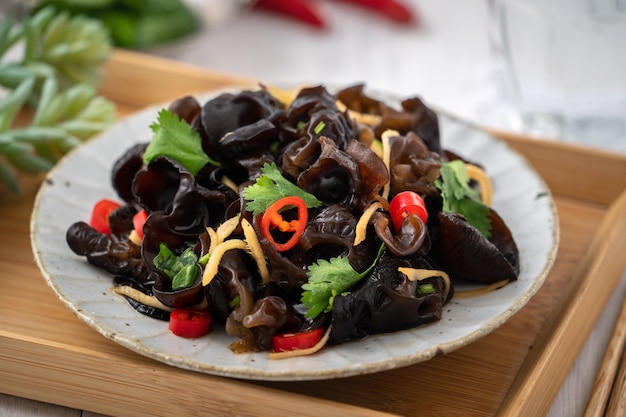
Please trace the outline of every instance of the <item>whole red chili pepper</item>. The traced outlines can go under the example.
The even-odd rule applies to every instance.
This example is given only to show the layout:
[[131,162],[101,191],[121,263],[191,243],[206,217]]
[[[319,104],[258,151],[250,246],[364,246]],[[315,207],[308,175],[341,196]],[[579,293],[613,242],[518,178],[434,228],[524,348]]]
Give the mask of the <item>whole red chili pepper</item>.
[[416,21],[416,18],[411,10],[404,4],[396,0],[342,0],[344,1],[368,8],[383,16],[395,21],[403,23],[411,23]]
[[325,23],[321,16],[320,11],[308,0],[258,0],[254,3],[254,7],[268,10],[292,17],[316,27],[321,28],[325,27]]
[[[305,201],[299,197],[293,196],[287,196],[275,202],[263,213],[260,223],[260,228],[263,235],[266,239],[272,243],[279,252],[287,251],[295,246],[298,242],[299,237],[302,235],[306,227],[308,217],[308,213]],[[298,216],[296,219],[288,221],[283,218],[281,212],[292,207],[296,208]],[[292,235],[288,238],[286,242],[277,242],[271,231],[276,230]]]

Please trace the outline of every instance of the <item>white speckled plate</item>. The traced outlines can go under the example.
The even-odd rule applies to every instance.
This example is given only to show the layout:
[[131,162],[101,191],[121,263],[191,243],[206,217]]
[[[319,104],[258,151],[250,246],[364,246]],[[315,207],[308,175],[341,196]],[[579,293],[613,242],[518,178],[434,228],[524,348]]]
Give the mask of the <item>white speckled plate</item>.
[[[46,281],[62,302],[82,320],[106,337],[133,351],[173,366],[216,375],[254,380],[310,380],[342,377],[381,371],[416,363],[454,350],[481,338],[501,325],[522,307],[541,286],[555,259],[559,238],[557,213],[550,193],[543,181],[524,159],[501,142],[464,124],[441,117],[442,142],[444,146],[484,165],[494,181],[494,207],[511,229],[520,251],[521,273],[519,280],[497,291],[476,297],[453,299],[446,308],[440,321],[414,329],[369,337],[362,340],[326,348],[313,356],[270,361],[265,353],[233,354],[227,346],[234,340],[219,329],[205,337],[194,340],[179,338],[168,331],[166,322],[148,318],[137,313],[122,299],[111,292],[112,278],[104,271],[88,264],[85,259],[74,254],[65,243],[66,230],[74,222],[88,219],[93,203],[104,197],[117,198],[110,184],[110,170],[114,162],[130,144],[147,140],[150,136],[149,125],[153,122],[160,107],[152,107],[120,121],[105,133],[73,151],[50,173],[38,193],[31,221],[31,236],[34,255]],[[203,102],[212,96],[208,93],[199,98]]]

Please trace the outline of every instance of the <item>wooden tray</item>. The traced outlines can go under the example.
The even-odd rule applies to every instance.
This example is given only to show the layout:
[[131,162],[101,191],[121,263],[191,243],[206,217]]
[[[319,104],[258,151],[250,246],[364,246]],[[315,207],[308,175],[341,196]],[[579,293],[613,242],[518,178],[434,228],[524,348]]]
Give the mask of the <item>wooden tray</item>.
[[[0,392],[99,413],[119,416],[268,415],[336,416],[357,415],[380,416],[527,416],[544,415],[626,266],[626,191],[626,157],[552,142],[545,142],[494,132],[527,157],[545,179],[554,194],[558,207],[562,241],[554,268],[536,296],[506,324],[485,338],[454,352],[417,365],[371,375],[317,382],[277,383],[241,381],[185,371],[140,356],[100,336],[65,308],[46,284],[34,262],[30,244],[29,223],[33,200],[42,178],[24,178],[21,196],[5,196],[0,201],[0,306]],[[117,51],[108,67],[102,92],[118,103],[121,116],[147,105],[222,86],[247,83],[239,79],[130,52]]]

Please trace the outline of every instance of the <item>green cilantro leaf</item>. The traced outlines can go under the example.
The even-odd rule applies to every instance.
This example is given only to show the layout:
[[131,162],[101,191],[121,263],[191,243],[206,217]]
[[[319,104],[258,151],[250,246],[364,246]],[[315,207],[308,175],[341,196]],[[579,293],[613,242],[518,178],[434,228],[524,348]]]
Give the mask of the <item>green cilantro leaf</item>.
[[441,192],[443,203],[442,211],[447,212],[455,212],[464,216],[468,223],[472,225],[486,237],[490,237],[492,225],[489,216],[489,208],[480,201],[480,197],[478,192],[469,186],[469,177],[463,161],[459,160],[456,160],[441,164],[440,177],[435,181],[435,185]]
[[266,163],[261,170],[263,174],[257,179],[255,183],[247,187],[243,191],[243,196],[247,200],[246,209],[255,214],[263,214],[271,204],[282,198],[289,196],[296,196],[301,198],[309,208],[321,206],[322,202],[313,195],[303,190],[282,176],[275,163],[269,164]]
[[349,294],[346,291],[363,278],[369,274],[380,258],[384,250],[385,246],[381,245],[377,257],[371,266],[361,273],[354,270],[346,257],[339,257],[331,258],[329,261],[321,259],[309,266],[308,271],[309,278],[308,282],[302,285],[303,293],[301,299],[305,308],[307,309],[305,316],[309,318],[314,318],[323,312],[327,312],[331,311],[336,296]]
[[195,175],[208,163],[219,167],[219,163],[213,160],[206,154],[202,148],[201,139],[199,135],[185,120],[181,120],[177,115],[166,109],[163,109],[159,112],[157,122],[150,126],[154,134],[152,141],[149,144],[143,155],[143,161],[147,164],[157,157],[162,156],[167,156],[177,161],[181,164],[194,175]]

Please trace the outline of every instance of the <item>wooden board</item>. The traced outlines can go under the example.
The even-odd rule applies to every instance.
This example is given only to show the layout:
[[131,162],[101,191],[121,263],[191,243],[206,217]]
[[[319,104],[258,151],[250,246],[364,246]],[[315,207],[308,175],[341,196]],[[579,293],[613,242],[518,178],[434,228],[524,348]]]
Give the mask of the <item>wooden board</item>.
[[[306,416],[389,415],[465,417],[494,416],[510,417],[545,414],[626,265],[626,193],[626,157],[550,142],[544,142],[494,131],[531,161],[553,191],[558,207],[562,242],[555,265],[543,287],[520,312],[493,333],[466,347],[424,363],[377,374],[316,382],[252,382],[211,376],[174,368],[141,356],[102,337],[67,310],[46,285],[32,257],[29,232],[30,212],[41,178],[23,178],[21,196],[4,195],[0,201],[0,306],[0,392],[104,414],[120,416],[225,415],[257,416],[298,415]],[[129,52],[117,51],[107,70],[107,76],[101,92],[118,103],[120,115],[128,114],[147,105],[222,86],[251,83],[232,77]],[[601,225],[606,217],[611,221],[610,228]],[[601,231],[600,239],[592,240],[597,230]]]

